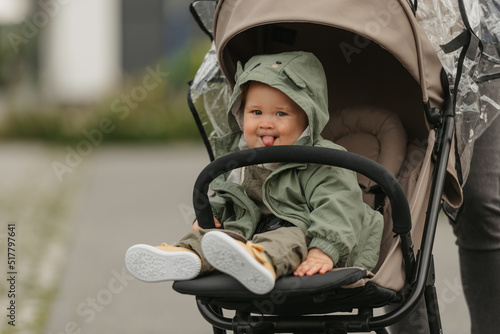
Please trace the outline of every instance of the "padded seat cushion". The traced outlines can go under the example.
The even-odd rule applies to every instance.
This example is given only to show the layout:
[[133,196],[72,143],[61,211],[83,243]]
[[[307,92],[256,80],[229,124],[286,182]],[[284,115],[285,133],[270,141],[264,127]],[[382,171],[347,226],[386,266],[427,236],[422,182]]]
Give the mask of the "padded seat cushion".
[[[406,133],[400,120],[396,114],[385,109],[369,106],[354,106],[333,112],[329,121],[322,134],[327,139],[331,140],[347,149],[348,151],[362,155],[371,159],[377,162],[383,166],[396,176],[406,155],[407,141]],[[358,175],[358,181],[362,188],[369,189],[376,184],[362,175]]]

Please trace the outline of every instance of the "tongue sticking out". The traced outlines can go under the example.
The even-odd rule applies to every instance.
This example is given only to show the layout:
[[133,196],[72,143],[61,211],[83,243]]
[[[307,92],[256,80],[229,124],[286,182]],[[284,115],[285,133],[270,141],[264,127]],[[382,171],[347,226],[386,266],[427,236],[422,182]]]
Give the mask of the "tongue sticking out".
[[265,146],[272,146],[274,144],[275,138],[276,137],[270,136],[262,136],[262,141]]

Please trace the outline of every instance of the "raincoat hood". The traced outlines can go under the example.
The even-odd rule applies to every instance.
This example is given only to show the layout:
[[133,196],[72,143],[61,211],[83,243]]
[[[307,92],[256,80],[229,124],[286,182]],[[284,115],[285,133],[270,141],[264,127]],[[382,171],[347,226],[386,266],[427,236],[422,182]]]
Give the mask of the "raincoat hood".
[[[320,134],[329,120],[328,105],[327,83],[322,64],[312,53],[302,52],[287,52],[278,54],[254,56],[243,66],[238,62],[234,88],[228,112],[228,120],[230,128],[233,133],[241,132],[242,114],[242,85],[253,80],[266,84],[283,92],[303,109],[308,118],[310,134],[310,144],[312,145],[321,138]],[[301,144],[305,144],[301,139]]]

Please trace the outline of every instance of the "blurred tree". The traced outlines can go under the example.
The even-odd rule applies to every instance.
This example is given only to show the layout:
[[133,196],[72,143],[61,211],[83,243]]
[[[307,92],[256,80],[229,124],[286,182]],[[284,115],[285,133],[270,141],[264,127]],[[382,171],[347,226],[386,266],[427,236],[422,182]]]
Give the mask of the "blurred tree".
[[[38,78],[38,58],[37,56],[39,28],[36,34],[27,34],[28,31],[32,31],[33,24],[29,19],[37,6],[30,6],[31,10],[27,10],[25,17],[21,22],[0,22],[0,97],[4,95],[4,103],[8,108],[10,104],[23,100],[28,101],[32,99],[20,96],[23,92],[23,87],[34,87]],[[0,102],[0,109],[2,104]]]

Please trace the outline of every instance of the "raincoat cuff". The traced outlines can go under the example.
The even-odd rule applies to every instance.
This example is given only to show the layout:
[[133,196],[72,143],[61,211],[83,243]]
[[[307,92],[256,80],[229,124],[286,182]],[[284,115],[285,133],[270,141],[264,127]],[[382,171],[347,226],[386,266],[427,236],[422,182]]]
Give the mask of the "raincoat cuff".
[[328,255],[332,260],[335,267],[338,263],[340,258],[340,253],[338,249],[333,245],[332,246],[332,242],[325,239],[318,238],[314,238],[310,243],[308,247],[309,250],[313,248],[317,248],[319,249]]

